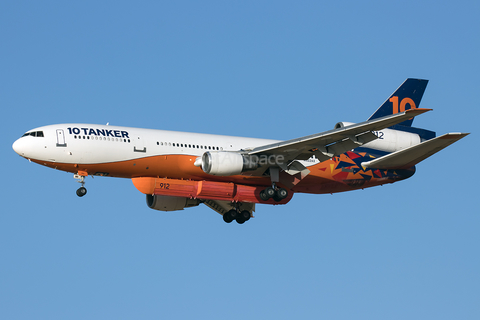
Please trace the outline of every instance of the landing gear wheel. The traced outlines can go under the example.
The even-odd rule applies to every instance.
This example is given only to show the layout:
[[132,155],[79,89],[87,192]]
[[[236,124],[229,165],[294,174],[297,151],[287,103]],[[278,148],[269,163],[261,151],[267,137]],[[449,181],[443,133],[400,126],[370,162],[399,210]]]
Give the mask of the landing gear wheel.
[[274,201],[278,202],[284,199],[288,196],[288,192],[285,188],[280,188],[276,189],[272,187],[267,187],[267,188],[261,191],[260,193],[260,197],[262,201],[268,201],[272,197]]
[[273,197],[275,194],[275,189],[271,187],[267,187],[264,191],[265,195],[268,196],[268,199]]
[[235,210],[231,210],[223,214],[223,219],[226,223],[230,223],[234,220],[237,213]]
[[233,220],[231,216],[227,213],[226,212],[223,216],[223,220],[227,223],[231,223]]
[[250,216],[250,212],[246,210],[245,210],[241,212],[240,212],[239,216],[241,216],[245,222],[249,220],[251,215]]
[[266,201],[270,198],[266,195],[266,194],[264,190],[263,190],[260,192],[260,196],[261,200]]
[[79,190],[78,188],[76,192],[77,196],[82,197],[85,195],[86,195],[87,191],[87,189],[86,188],[82,186],[81,188],[80,186]]
[[236,218],[236,222],[239,224],[242,224],[246,221],[242,215],[238,215]]
[[287,190],[283,188],[279,188],[276,192],[276,195],[280,200],[284,199],[288,196],[288,192]]

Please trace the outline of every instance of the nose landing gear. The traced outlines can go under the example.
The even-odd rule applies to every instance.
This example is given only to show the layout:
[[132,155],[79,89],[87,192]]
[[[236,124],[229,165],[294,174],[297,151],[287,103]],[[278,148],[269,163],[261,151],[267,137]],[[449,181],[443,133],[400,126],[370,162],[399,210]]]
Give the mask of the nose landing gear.
[[85,175],[78,173],[80,174],[74,174],[74,179],[78,180],[77,182],[81,183],[81,187],[76,191],[77,196],[82,197],[87,194],[87,189],[84,187],[85,183]]

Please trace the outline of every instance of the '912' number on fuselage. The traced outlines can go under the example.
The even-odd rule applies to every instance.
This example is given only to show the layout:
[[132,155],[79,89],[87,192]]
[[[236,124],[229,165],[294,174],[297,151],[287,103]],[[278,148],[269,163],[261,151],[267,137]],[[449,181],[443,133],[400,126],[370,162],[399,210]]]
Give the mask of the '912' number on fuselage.
[[160,183],[159,186],[160,189],[169,189],[170,185],[169,183]]

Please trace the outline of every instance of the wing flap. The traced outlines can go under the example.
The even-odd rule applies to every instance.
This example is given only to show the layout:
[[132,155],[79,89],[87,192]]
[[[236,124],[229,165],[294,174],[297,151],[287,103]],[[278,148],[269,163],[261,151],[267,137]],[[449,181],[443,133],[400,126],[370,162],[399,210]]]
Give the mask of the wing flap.
[[457,141],[468,135],[470,133],[449,133],[443,135],[410,147],[400,150],[379,158],[361,164],[364,168],[387,169],[404,169],[409,168],[422,161]]

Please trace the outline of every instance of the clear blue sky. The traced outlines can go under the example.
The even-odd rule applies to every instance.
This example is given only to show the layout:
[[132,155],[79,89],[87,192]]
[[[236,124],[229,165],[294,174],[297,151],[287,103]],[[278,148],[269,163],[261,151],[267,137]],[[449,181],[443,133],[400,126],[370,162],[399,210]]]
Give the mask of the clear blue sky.
[[[361,1],[162,1],[76,1],[3,1],[0,5],[0,85],[2,170],[0,228],[0,317],[4,319],[448,319],[472,319],[480,317],[480,204],[476,162],[480,158],[478,138],[480,71],[480,3],[473,1]],[[158,212],[147,208],[144,197],[128,179],[87,178],[88,195],[79,199],[74,192],[78,187],[71,174],[48,169],[21,159],[10,147],[28,129],[54,123],[83,122],[278,139],[290,139],[331,129],[337,121],[363,122],[408,76],[430,80],[421,105],[435,110],[416,119],[414,125],[441,133],[472,131],[471,135],[419,165],[413,178],[391,185],[335,195],[296,195],[287,206],[257,205],[256,217],[243,225],[225,224],[219,215],[205,206],[172,213]]]

